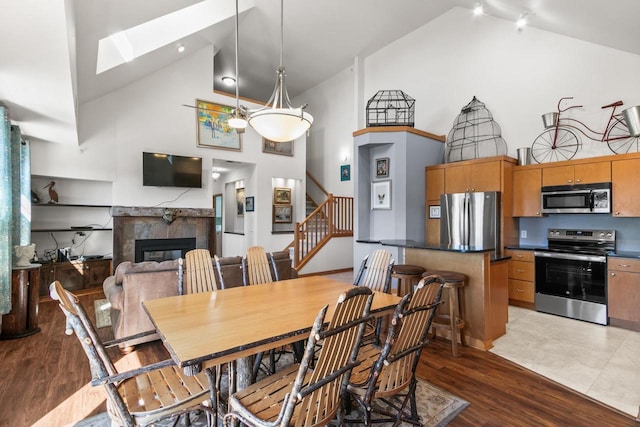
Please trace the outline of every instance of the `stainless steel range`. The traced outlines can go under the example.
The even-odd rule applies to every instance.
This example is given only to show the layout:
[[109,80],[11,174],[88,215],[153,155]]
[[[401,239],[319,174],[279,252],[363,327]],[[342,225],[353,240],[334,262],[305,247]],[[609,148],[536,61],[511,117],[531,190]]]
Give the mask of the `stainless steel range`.
[[607,253],[615,250],[615,230],[548,229],[548,249],[535,251],[535,310],[605,325],[608,324],[607,303]]

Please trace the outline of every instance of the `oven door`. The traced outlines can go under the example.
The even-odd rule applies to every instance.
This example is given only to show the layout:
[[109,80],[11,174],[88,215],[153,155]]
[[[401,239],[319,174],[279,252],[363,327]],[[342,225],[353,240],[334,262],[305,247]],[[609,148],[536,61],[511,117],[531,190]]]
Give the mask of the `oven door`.
[[545,294],[606,304],[606,257],[602,256],[535,251],[535,276],[536,292]]

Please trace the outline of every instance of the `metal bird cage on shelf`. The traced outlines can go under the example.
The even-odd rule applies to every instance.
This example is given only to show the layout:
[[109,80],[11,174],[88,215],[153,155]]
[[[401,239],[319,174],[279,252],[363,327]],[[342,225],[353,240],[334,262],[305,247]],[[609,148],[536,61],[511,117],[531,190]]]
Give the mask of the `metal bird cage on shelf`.
[[447,136],[445,162],[453,162],[502,155],[507,155],[507,144],[501,136],[501,128],[493,119],[492,115],[485,105],[474,96],[471,102],[464,107],[456,118],[452,129]]
[[379,90],[372,98],[368,100],[366,108],[367,120],[367,127],[382,126],[407,126],[414,127],[415,100],[400,90]]

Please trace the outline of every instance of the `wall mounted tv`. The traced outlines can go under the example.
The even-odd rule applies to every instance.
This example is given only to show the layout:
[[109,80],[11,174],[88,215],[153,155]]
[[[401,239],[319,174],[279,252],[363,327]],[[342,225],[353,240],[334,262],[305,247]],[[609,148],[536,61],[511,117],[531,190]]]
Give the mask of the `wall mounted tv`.
[[185,187],[202,188],[202,158],[198,157],[189,157],[160,153],[143,152],[143,186]]

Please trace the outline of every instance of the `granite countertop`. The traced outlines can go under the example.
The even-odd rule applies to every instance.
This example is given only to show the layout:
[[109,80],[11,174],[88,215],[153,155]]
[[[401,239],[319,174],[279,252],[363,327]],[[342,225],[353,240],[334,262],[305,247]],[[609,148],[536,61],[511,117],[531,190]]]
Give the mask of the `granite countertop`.
[[546,250],[548,249],[546,245],[509,245],[505,246],[505,249],[522,250],[532,250],[530,251],[537,250]]
[[615,257],[634,258],[640,258],[640,252],[636,251],[617,251],[615,252],[611,252],[607,254],[610,257]]
[[490,258],[492,262],[510,258],[509,256],[505,256],[502,252],[494,249],[486,249],[473,246],[456,245],[456,246],[435,245],[427,244],[426,242],[407,239],[393,239],[387,240],[383,239],[376,242],[384,246],[393,246],[406,248],[419,249],[435,250],[464,253],[478,253],[491,252]]

